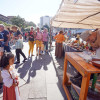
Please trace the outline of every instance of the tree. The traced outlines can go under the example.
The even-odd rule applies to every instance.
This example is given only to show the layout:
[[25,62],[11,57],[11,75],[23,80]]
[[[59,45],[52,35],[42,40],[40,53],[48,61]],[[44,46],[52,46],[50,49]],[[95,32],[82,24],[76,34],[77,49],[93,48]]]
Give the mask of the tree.
[[25,26],[25,19],[20,17],[21,16],[16,16],[11,19],[12,24],[22,28],[26,27]]
[[0,21],[0,24],[3,24],[5,26],[11,26],[11,24],[7,24],[6,22]]
[[30,21],[31,22],[26,22],[26,27],[31,26],[36,27],[36,24],[34,22]]
[[47,28],[48,29],[48,33],[50,29],[48,25],[47,24],[45,25],[40,29],[44,30],[42,29]]

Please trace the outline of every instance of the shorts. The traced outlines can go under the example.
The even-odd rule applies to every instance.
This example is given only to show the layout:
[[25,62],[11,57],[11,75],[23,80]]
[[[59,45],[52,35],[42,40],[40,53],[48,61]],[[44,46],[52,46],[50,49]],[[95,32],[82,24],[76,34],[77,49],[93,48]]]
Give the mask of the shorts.
[[39,47],[41,47],[42,43],[42,41],[36,40],[36,48]]

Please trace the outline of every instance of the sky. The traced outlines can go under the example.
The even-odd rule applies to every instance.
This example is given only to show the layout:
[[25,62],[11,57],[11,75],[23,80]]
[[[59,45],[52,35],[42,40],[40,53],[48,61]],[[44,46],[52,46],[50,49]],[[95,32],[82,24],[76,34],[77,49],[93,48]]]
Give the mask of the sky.
[[47,15],[53,17],[56,13],[59,8],[60,4],[62,0],[0,0],[0,14],[2,14],[6,16],[16,16],[18,15],[22,17],[23,19],[24,17],[26,21],[32,21],[36,24],[38,24],[40,21],[40,17],[43,16]]

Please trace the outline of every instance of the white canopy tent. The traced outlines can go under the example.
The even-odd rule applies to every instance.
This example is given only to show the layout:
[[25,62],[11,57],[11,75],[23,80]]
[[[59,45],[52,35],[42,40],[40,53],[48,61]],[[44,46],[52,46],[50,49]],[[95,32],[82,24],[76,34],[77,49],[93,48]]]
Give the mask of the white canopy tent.
[[66,28],[76,28],[91,29],[100,28],[100,0],[62,0],[62,2],[57,13],[51,20],[51,26],[55,27]]

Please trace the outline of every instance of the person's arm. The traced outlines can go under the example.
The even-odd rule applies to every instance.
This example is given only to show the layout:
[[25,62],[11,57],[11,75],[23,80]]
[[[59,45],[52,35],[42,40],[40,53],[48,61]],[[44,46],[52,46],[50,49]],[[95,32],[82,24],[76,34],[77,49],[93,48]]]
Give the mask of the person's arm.
[[2,71],[1,73],[1,77],[2,75],[4,85],[9,88],[13,85],[13,80],[10,75],[8,71],[4,70],[6,71]]
[[10,36],[8,32],[7,31],[7,37],[8,39],[5,44],[7,47],[10,40]]
[[34,38],[36,38],[36,32],[34,32]]
[[91,43],[89,44],[93,47],[91,48],[98,48],[99,46],[98,47],[98,42],[97,41],[95,43]]
[[63,41],[65,41],[65,38],[63,34]]
[[53,37],[56,41],[57,36],[57,35]]
[[18,35],[19,39],[22,39],[22,35],[20,34]]
[[0,39],[0,41],[4,41],[4,39]]
[[90,45],[94,48],[98,48],[100,45],[100,30],[98,30],[97,33],[97,38],[95,42],[96,43],[90,43]]
[[30,33],[29,34],[29,38],[33,38]]

